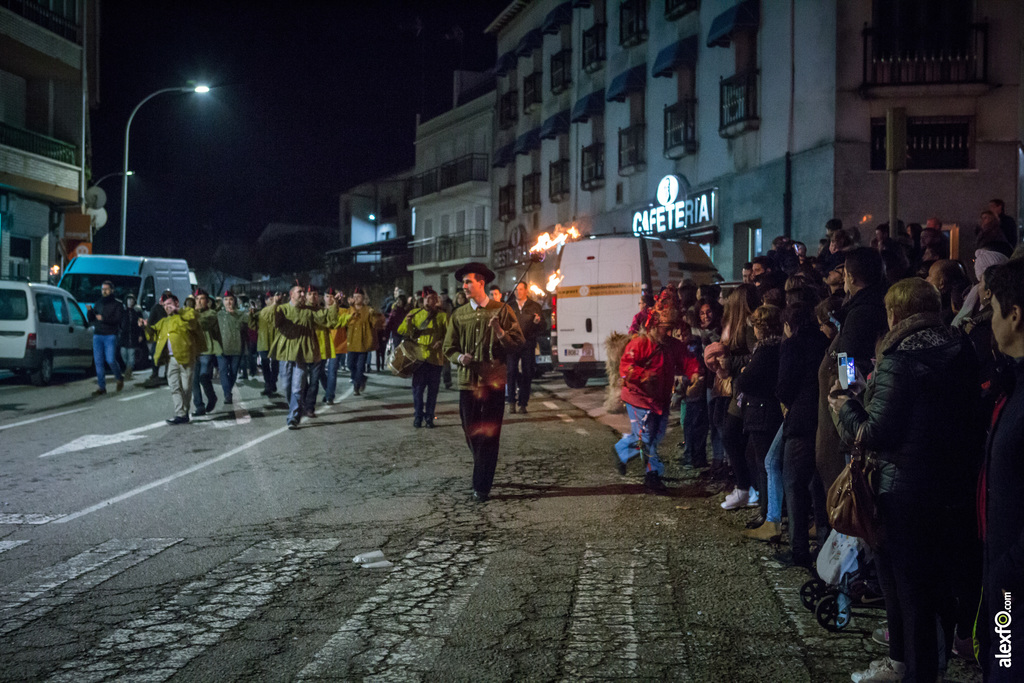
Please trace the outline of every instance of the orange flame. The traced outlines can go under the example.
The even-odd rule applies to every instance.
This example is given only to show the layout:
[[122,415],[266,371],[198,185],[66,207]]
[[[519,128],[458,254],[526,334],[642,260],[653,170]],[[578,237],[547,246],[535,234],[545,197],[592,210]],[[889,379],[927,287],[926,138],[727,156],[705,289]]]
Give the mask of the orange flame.
[[546,286],[547,292],[554,292],[559,283],[562,281],[563,277],[559,269],[550,275]]
[[864,224],[871,220],[873,218],[872,214],[865,214],[862,218],[860,222],[860,224]]
[[544,290],[543,290],[535,284],[531,284],[529,287],[529,291],[535,295],[540,296],[545,296],[546,294]]
[[530,253],[542,253],[558,247],[571,240],[579,240],[580,234],[575,226],[571,226],[567,229],[563,229],[562,224],[557,224],[553,233],[546,232],[540,235],[535,245],[530,248]]

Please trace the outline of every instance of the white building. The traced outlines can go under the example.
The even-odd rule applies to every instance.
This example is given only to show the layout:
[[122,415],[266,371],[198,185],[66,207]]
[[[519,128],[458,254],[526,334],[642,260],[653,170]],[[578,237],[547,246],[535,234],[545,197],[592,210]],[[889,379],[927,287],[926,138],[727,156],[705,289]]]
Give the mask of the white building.
[[[470,89],[457,87],[452,109],[417,126],[415,176],[412,183],[410,203],[413,214],[414,235],[412,240],[413,262],[408,268],[413,274],[413,290],[418,291],[426,284],[438,291],[448,289],[453,297],[457,284],[453,278],[454,270],[469,261],[490,262],[491,211],[490,160],[495,101],[492,80],[488,78],[476,81]],[[466,79],[467,73],[458,73],[457,81]]]
[[899,174],[899,217],[909,223],[940,216],[967,259],[979,213],[994,196],[1005,200],[1008,212],[1019,216],[1024,188],[1020,84],[1024,3],[995,0],[819,0],[811,2],[752,0],[514,0],[487,28],[498,40],[492,191],[492,261],[506,287],[518,278],[524,266],[523,248],[556,224],[575,224],[587,235],[644,231],[644,211],[658,206],[657,191],[664,176],[677,176],[682,200],[707,204],[707,214],[680,209],[680,222],[647,211],[647,230],[703,241],[722,273],[738,277],[741,264],[769,248],[773,237],[786,234],[816,250],[827,219],[838,216],[849,227],[858,226],[866,244],[876,224],[888,221],[888,175],[884,168],[884,116],[889,107],[906,108],[909,169]]

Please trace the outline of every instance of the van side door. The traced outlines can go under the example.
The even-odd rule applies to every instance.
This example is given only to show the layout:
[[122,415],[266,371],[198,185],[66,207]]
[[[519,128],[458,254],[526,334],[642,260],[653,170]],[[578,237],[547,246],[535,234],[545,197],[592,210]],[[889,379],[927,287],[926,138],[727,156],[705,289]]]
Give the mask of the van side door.
[[69,323],[70,316],[62,296],[45,292],[35,292],[37,349],[42,352],[49,352],[53,359],[54,368],[68,365],[68,357],[63,353],[69,345],[70,339]]
[[66,303],[70,314],[70,349],[75,360],[75,366],[87,368],[93,367],[93,352],[92,345],[93,331],[75,300],[67,299]]

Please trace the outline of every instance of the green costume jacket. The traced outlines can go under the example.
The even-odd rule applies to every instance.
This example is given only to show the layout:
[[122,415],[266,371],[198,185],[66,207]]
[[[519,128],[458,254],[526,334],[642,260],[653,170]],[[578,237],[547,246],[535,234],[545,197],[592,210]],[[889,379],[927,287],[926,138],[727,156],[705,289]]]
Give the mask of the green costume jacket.
[[[524,337],[515,314],[505,303],[489,300],[486,305],[474,309],[472,303],[460,307],[453,312],[443,347],[443,353],[458,370],[459,389],[473,389],[479,387],[502,389],[506,383],[506,355],[517,350],[524,344]],[[496,315],[505,335],[501,340],[490,328],[489,320]],[[470,353],[474,359],[466,368],[459,363],[459,355]]]
[[[444,359],[442,349],[448,326],[448,315],[440,308],[429,322],[430,313],[425,308],[414,308],[405,317],[397,330],[398,334],[411,339],[421,346],[424,354],[424,361],[434,365],[443,365]],[[435,344],[440,342],[443,345],[433,348]]]
[[153,325],[144,328],[147,340],[156,342],[154,357],[154,364],[160,364],[165,350],[169,345],[169,353],[183,366],[191,365],[200,354],[203,334],[198,324],[195,309],[183,308],[180,312],[163,318]]
[[203,347],[200,352],[203,355],[223,355],[220,336],[220,329],[218,319],[218,312],[211,309],[207,309],[196,313],[198,323],[200,327],[204,342]]
[[217,313],[221,348],[221,355],[228,356],[237,356],[242,354],[242,335],[247,329],[247,315],[237,310],[231,314],[226,310],[222,310]]
[[271,352],[276,332],[275,315],[272,304],[261,309],[257,314],[250,311],[250,326],[257,330],[257,352]]
[[338,309],[336,305],[326,309],[315,310],[304,306],[295,307],[290,304],[275,304],[266,308],[273,310],[276,328],[275,340],[271,350],[271,356],[282,362],[301,361],[308,363],[316,363],[321,359],[320,346],[317,334],[317,326],[328,328],[338,325]]

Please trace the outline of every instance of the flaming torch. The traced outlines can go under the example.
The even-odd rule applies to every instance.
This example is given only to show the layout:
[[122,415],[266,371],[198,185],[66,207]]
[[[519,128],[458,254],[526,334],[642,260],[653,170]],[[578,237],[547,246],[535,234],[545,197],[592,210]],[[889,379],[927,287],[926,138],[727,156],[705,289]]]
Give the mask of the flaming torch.
[[532,259],[543,261],[546,253],[563,245],[568,241],[574,241],[580,239],[580,234],[574,225],[566,229],[560,224],[556,224],[555,229],[552,233],[545,232],[539,236],[536,243],[529,250]]
[[559,268],[549,277],[546,287],[547,291],[553,293],[557,287],[558,284],[562,281],[563,277]]
[[542,297],[546,296],[546,292],[535,284],[530,284],[529,291],[536,296]]

